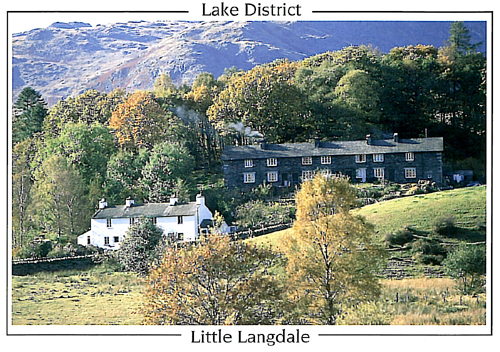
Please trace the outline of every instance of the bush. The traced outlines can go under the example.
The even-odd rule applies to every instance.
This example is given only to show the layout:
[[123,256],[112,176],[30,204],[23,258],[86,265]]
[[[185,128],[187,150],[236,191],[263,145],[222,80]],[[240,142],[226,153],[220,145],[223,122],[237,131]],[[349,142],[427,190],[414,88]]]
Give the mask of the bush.
[[385,242],[389,245],[400,245],[400,246],[410,242],[414,240],[414,236],[411,230],[407,228],[404,229],[400,230],[399,230],[395,233],[389,233],[385,235]]
[[486,250],[485,245],[469,245],[462,242],[453,250],[443,262],[444,267],[446,272],[454,278],[458,283],[458,289],[464,294],[470,294],[479,293],[483,291],[484,280],[483,276],[486,272]]
[[412,243],[412,252],[414,253],[414,257],[416,261],[422,264],[439,265],[443,261],[447,254],[446,249],[439,243],[435,241],[423,239],[419,239]]
[[433,224],[433,233],[440,236],[449,237],[453,236],[454,233],[455,235],[456,230],[454,218],[450,215],[445,216],[441,217],[436,218],[436,219]]
[[133,271],[140,275],[147,275],[152,266],[158,263],[160,259],[166,244],[163,239],[163,231],[152,223],[150,219],[142,217],[127,230],[127,235],[121,245],[117,253],[119,261],[127,271]]

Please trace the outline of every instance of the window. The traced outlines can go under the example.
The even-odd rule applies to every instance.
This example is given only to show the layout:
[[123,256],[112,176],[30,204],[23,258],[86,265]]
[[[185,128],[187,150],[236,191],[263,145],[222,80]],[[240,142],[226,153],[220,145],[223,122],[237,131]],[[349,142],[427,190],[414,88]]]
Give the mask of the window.
[[277,182],[278,180],[278,172],[268,172],[267,175],[267,181],[270,182]]
[[267,166],[269,167],[276,166],[278,165],[277,158],[268,158],[267,161]]
[[331,164],[331,156],[321,156],[321,164]]
[[114,243],[119,243],[119,236],[114,236]]
[[87,236],[87,245],[90,245],[91,243],[91,237],[89,236]]
[[183,216],[178,216],[178,224],[183,224]]
[[244,162],[244,167],[246,168],[250,168],[254,166],[253,160],[251,159],[246,159]]
[[310,171],[311,170],[307,171],[302,171],[302,181],[306,181],[311,180],[314,178],[314,171]]
[[302,157],[302,165],[312,165],[312,157]]
[[153,217],[152,219],[152,223],[155,225],[157,225],[157,217]]
[[384,176],[384,168],[375,168],[373,169],[374,173],[374,177],[377,178],[383,178]]
[[405,178],[416,178],[416,168],[406,168],[404,169],[405,173]]
[[184,234],[182,233],[178,233],[177,236],[178,241],[183,241],[184,239]]
[[252,173],[244,173],[243,175],[244,183],[255,183],[255,174],[254,172]]
[[384,154],[373,154],[373,162],[384,162]]
[[112,226],[112,219],[107,219],[107,226],[108,228]]
[[355,162],[358,163],[365,163],[366,161],[366,155],[364,154],[359,154],[355,156]]
[[104,243],[105,245],[109,245],[109,237],[104,237]]
[[414,153],[412,152],[407,152],[406,154],[405,152],[405,157],[406,161],[414,161]]
[[356,169],[356,178],[358,179],[362,179],[366,178],[366,168],[362,168],[360,169]]
[[135,218],[130,218],[129,221],[130,225],[133,225],[135,222]]

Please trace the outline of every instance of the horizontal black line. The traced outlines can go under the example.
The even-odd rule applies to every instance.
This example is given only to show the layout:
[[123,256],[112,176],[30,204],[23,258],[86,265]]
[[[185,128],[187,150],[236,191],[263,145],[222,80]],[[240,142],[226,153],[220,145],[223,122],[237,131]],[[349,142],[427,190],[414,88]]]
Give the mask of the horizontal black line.
[[323,337],[327,337],[348,336],[492,336],[492,333],[478,334],[456,334],[445,333],[441,334],[318,334],[318,336]]
[[157,11],[104,11],[106,10],[100,11],[66,11],[68,10],[60,11],[55,10],[53,11],[35,11],[28,10],[24,11],[7,11],[7,13],[157,13],[161,14],[162,13],[189,13],[189,11],[187,10],[177,10]]
[[11,334],[7,333],[7,336],[151,336],[176,337],[180,337],[183,335],[181,334],[146,334],[148,333],[142,334],[139,333],[131,334],[84,334],[70,333],[66,334],[62,333],[57,334],[57,333],[51,334],[53,333],[43,334],[28,334],[30,333],[22,334],[23,333],[17,334]]
[[312,10],[312,13],[402,13],[400,14],[409,13],[420,13],[427,14],[436,13],[440,14],[459,13],[467,14],[468,13],[493,13],[493,11],[407,11],[403,10],[397,11],[396,10],[390,11],[361,11],[363,10],[357,11],[347,11],[325,10]]

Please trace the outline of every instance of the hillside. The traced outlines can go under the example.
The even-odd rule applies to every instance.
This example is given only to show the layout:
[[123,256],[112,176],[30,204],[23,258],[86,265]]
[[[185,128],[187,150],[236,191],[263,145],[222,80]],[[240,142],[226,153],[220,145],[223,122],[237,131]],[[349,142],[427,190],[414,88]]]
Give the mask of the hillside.
[[[482,235],[476,233],[477,229],[486,226],[486,187],[480,187],[464,188],[402,198],[386,201],[366,206],[355,211],[355,213],[364,216],[368,222],[374,224],[378,239],[382,240],[385,234],[395,232],[406,227],[410,227],[417,231],[426,233],[431,231],[435,219],[445,216],[451,215],[455,221],[455,225],[461,230],[462,238],[475,240]],[[248,240],[252,243],[271,243],[271,245],[277,245],[281,236],[289,229]]]
[[[260,64],[283,58],[298,60],[331,50],[337,50],[350,45],[371,45],[383,52],[388,52],[392,47],[422,44],[443,46],[449,35],[450,22],[265,22],[203,22],[159,21],[155,22],[136,21],[125,23],[93,26],[79,22],[63,23],[57,22],[48,27],[12,35],[12,81],[14,100],[23,88],[30,86],[41,93],[50,106],[64,98],[77,95],[89,89],[108,92],[120,87],[129,91],[152,88],[155,79],[162,73],[168,72],[177,84],[184,82],[191,83],[200,72],[211,72],[218,78],[225,69],[233,66],[246,70]],[[484,41],[486,28],[484,22],[467,22],[474,43]]]

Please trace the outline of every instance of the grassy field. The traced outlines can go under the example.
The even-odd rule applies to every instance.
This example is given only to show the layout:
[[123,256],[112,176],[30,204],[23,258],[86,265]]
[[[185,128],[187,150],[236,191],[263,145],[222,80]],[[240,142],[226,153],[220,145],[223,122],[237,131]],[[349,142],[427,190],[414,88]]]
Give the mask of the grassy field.
[[[357,209],[355,213],[364,216],[368,222],[374,224],[378,237],[381,241],[386,233],[392,233],[405,227],[410,227],[417,231],[426,233],[431,231],[433,223],[436,218],[451,215],[455,221],[456,227],[462,230],[458,232],[462,239],[474,241],[484,241],[484,227],[486,223],[486,191],[485,186],[480,186],[439,192],[422,195],[418,195],[391,200],[370,205]],[[276,247],[281,236],[291,230],[287,229],[247,240],[249,243],[260,244],[269,244]]]
[[71,271],[51,273],[40,273],[28,276],[12,276],[12,325],[135,325],[140,324],[142,318],[140,314],[136,314],[141,300],[141,292],[143,283],[135,274],[118,272],[112,273],[98,267],[87,271]]
[[[133,273],[114,272],[102,266],[97,266],[91,269],[59,271],[54,273],[41,272],[33,275],[23,276],[13,276],[12,281],[12,325],[139,325],[142,320],[141,314],[137,313],[141,303],[141,293],[145,283]],[[382,280],[383,294],[377,305],[377,314],[368,313],[370,319],[378,315],[384,324],[401,325],[448,325],[455,324],[466,325],[485,324],[485,296],[461,298],[455,288],[452,280],[447,278],[413,278],[400,280]],[[454,217],[456,226],[461,229],[462,239],[472,240],[484,237],[486,194],[484,187],[474,187],[396,199],[364,207],[356,211],[375,225],[379,238],[390,232],[409,226],[420,232],[429,232],[436,217],[450,215]],[[281,236],[288,230],[284,230],[267,235],[247,240],[249,243],[277,247]],[[354,319],[352,324],[358,323]]]

